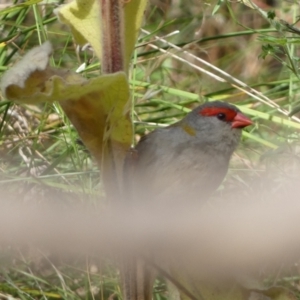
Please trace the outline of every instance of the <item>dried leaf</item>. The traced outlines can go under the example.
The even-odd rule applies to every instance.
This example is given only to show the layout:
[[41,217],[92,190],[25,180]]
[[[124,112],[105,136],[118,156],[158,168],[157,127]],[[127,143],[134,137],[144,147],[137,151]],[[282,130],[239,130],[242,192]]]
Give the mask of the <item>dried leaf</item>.
[[106,170],[112,169],[117,177],[114,179],[121,181],[123,162],[127,150],[130,146],[132,133],[130,120],[125,109],[129,96],[129,89],[126,74],[122,72],[101,76],[88,80],[73,72],[60,69],[51,68],[48,63],[51,52],[51,45],[47,42],[41,46],[33,49],[27,53],[21,61],[20,61],[4,75],[1,84],[1,88],[3,93],[8,99],[23,103],[35,103],[59,101],[62,107],[73,124],[87,147],[96,158],[98,162]]

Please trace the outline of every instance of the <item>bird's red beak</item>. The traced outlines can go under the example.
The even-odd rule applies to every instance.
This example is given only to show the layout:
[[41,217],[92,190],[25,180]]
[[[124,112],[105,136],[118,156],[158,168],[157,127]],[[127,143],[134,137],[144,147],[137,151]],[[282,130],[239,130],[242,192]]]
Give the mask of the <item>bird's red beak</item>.
[[252,125],[253,123],[250,119],[241,113],[239,113],[241,112],[237,113],[232,122],[231,127],[234,128],[243,128],[247,126]]

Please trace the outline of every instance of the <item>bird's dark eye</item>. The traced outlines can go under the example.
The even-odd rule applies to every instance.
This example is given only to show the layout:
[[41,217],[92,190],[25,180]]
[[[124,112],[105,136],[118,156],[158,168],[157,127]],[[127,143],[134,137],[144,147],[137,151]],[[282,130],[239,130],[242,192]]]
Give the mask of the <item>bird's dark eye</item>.
[[223,121],[227,118],[226,117],[225,113],[218,113],[217,116],[218,119]]

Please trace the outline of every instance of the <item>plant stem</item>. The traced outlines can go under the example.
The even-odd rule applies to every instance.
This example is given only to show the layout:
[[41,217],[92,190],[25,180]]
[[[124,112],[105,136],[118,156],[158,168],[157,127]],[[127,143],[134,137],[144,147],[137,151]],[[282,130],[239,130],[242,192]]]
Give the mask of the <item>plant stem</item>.
[[118,0],[101,0],[101,5],[102,39],[102,72],[105,73],[112,73],[124,70],[124,44],[123,37],[124,39],[123,29],[124,29],[122,1]]

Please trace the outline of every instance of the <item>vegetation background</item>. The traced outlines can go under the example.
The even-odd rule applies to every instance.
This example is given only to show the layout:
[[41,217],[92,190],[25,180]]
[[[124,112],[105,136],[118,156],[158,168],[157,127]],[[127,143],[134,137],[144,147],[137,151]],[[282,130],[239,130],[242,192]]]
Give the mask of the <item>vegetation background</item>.
[[[231,168],[226,180],[214,197],[218,198],[234,189],[238,189],[247,195],[252,188],[251,184],[266,176],[265,169],[277,169],[276,188],[293,175],[292,170],[298,170],[299,136],[298,101],[299,87],[299,30],[297,24],[299,16],[299,1],[252,1],[259,7],[255,9],[247,2],[216,0],[209,1],[189,0],[151,0],[145,13],[145,20],[135,51],[130,72],[130,78],[133,106],[132,113],[135,129],[135,142],[142,135],[157,127],[173,123],[190,109],[205,101],[222,100],[238,105],[246,114],[250,114],[255,123],[244,135],[242,144],[232,159]],[[95,207],[101,205],[101,187],[98,170],[75,131],[58,104],[33,106],[13,104],[2,97],[0,104],[0,188],[6,191],[11,191],[26,203],[40,203],[49,202],[65,209],[74,204]],[[27,251],[16,249],[2,249],[0,256],[2,264],[0,271],[0,299],[112,299],[121,297],[116,270],[107,262],[100,261],[95,257],[81,257],[75,262],[40,251],[34,251],[29,247]],[[24,55],[31,48],[49,39],[55,48],[51,63],[55,66],[76,70],[88,78],[98,76],[99,64],[89,46],[81,48],[74,44],[68,28],[58,22],[53,10],[65,2],[55,0],[43,1],[35,0],[0,2],[0,73],[4,72]],[[295,276],[294,269],[292,274],[279,274],[273,282],[288,282],[288,287],[299,294],[298,283],[300,277]],[[155,299],[167,299],[164,281],[157,281],[155,287]],[[286,117],[290,111],[294,115],[293,120]]]

